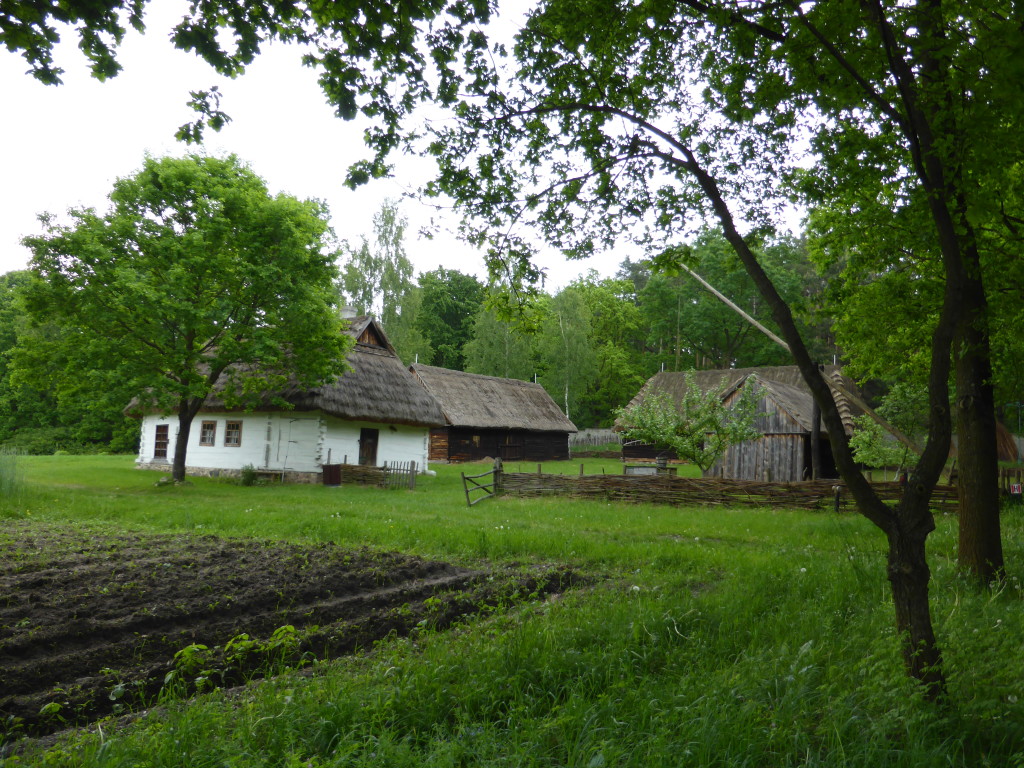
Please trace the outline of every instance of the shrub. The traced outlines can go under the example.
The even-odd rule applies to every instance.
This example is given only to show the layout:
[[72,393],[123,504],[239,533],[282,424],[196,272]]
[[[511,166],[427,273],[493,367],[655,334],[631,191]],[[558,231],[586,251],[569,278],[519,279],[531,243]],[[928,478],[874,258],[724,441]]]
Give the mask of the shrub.
[[252,486],[258,484],[259,476],[257,470],[252,464],[246,464],[241,468],[240,477],[240,484],[244,486]]

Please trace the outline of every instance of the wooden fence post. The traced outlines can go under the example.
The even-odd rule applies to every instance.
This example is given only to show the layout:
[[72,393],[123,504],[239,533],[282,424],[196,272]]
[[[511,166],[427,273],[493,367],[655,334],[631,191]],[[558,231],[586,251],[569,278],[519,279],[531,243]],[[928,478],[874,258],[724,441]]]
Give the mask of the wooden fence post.
[[499,457],[495,459],[493,474],[493,491],[494,495],[500,495],[503,491],[503,464],[501,458]]

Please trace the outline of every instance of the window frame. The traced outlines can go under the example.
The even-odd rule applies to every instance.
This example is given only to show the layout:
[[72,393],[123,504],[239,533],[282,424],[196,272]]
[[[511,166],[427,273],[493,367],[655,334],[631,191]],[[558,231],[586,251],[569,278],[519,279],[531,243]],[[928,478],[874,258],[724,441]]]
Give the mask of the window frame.
[[[224,439],[223,443],[224,447],[241,447],[242,441],[242,434],[243,422],[240,420],[225,421]],[[235,442],[229,442],[232,435],[236,436]]]
[[[203,420],[200,426],[199,445],[202,446],[214,447],[216,444],[217,421],[213,420]],[[209,428],[209,432],[207,435],[207,428]]]

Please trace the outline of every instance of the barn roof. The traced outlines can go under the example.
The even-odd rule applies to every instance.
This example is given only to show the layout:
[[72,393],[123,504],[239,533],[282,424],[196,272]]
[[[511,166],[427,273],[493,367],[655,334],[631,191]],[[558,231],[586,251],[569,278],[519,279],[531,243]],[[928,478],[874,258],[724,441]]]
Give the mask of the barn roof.
[[[331,383],[309,388],[293,384],[278,392],[267,394],[256,410],[282,410],[281,406],[274,403],[274,399],[282,399],[299,411],[321,410],[325,413],[345,420],[432,427],[444,426],[445,420],[438,403],[410,373],[398,357],[379,323],[371,317],[355,317],[346,332],[356,339],[356,343],[346,358],[352,369]],[[217,391],[206,398],[202,411],[209,412],[228,410]]]
[[[744,368],[701,370],[692,372],[694,383],[703,391],[720,390],[724,399],[750,381],[756,381],[777,404],[790,415],[801,428],[809,432],[812,425],[813,400],[797,366],[768,366]],[[862,409],[850,399],[849,394],[856,396],[857,389],[854,382],[842,374],[840,366],[823,366],[822,374],[830,386],[848,433],[852,431],[854,417],[863,413]],[[633,406],[654,393],[665,392],[679,405],[686,390],[686,372],[661,372],[650,378],[628,405]]]
[[423,385],[439,402],[448,424],[457,427],[516,429],[539,432],[577,432],[575,425],[563,414],[547,392],[539,384],[519,380],[487,376],[414,363],[410,369]]

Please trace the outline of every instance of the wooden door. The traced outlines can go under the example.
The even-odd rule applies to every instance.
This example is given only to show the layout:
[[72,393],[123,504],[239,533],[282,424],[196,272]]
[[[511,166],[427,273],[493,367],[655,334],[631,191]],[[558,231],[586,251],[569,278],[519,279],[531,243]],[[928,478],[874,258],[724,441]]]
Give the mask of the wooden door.
[[360,431],[359,448],[359,464],[366,466],[376,466],[377,462],[377,450],[379,435],[379,430],[371,428],[362,428]]
[[161,458],[166,459],[168,450],[169,440],[169,425],[165,424],[158,424],[156,428],[154,446],[154,458]]

